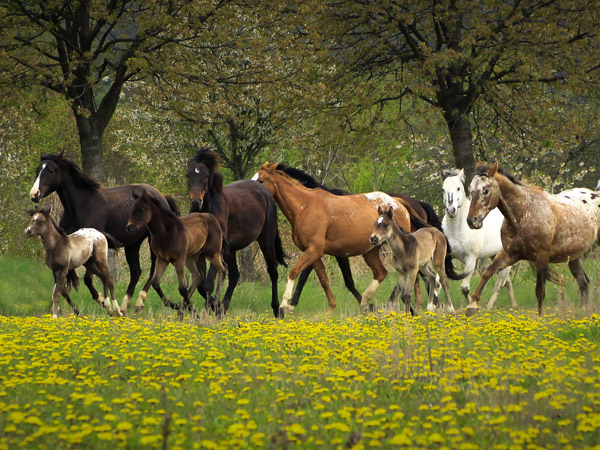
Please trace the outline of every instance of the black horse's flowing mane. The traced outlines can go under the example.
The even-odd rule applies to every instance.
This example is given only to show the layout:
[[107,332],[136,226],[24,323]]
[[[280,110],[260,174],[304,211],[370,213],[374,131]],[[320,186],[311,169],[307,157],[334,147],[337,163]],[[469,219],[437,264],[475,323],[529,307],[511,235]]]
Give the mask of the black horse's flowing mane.
[[300,169],[295,168],[287,166],[285,163],[277,163],[276,170],[280,171],[286,174],[292,178],[300,182],[304,186],[311,189],[320,188],[336,195],[343,195],[348,193],[342,189],[336,188],[330,188],[316,181],[312,176],[305,172]]
[[65,167],[77,185],[93,190],[98,190],[102,188],[102,184],[93,177],[82,172],[78,166],[73,162],[59,155],[41,155],[41,162],[46,160],[55,162],[57,165]]
[[[518,179],[513,175],[505,169],[501,167],[498,167],[497,172],[509,179],[513,183],[519,185],[523,185],[523,182]],[[475,175],[484,176],[488,176],[489,171],[490,169],[490,165],[486,163],[481,163],[477,165]]]
[[218,164],[218,158],[216,153],[215,153],[207,147],[203,147],[198,150],[193,158],[194,162],[199,163],[205,164],[211,173],[217,168]]

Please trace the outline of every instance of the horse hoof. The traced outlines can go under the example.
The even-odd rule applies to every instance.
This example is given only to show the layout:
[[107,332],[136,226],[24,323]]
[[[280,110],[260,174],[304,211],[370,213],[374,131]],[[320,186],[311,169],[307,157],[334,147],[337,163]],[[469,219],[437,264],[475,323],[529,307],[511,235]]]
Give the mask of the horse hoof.
[[454,307],[452,306],[450,306],[447,308],[447,312],[451,314],[455,313],[456,311]]
[[133,313],[134,315],[141,314],[143,310],[143,308],[141,307],[135,307],[133,311]]
[[294,309],[294,306],[290,305],[283,305],[285,306],[280,306],[279,311],[279,317],[282,318],[287,314],[292,313]]
[[472,307],[468,306],[465,313],[467,317],[470,317],[474,315],[479,311],[479,307],[475,306],[476,307]]

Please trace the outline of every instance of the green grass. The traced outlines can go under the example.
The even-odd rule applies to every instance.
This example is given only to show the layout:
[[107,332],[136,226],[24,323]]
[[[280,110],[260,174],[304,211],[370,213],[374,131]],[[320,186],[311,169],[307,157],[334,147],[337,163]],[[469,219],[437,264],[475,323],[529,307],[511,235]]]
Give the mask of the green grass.
[[[40,316],[49,312],[53,285],[51,272],[42,262],[31,258],[3,255],[0,260],[0,314],[15,316]],[[259,270],[260,281],[238,283],[228,313],[235,316],[244,316],[250,314],[270,314],[271,289],[268,277]],[[560,274],[561,284],[547,283],[544,308],[553,308],[558,304],[573,308],[579,307],[580,303],[577,285],[564,263],[552,266]],[[535,310],[538,304],[535,295],[535,274],[526,262],[520,262],[512,278],[519,309]],[[328,309],[327,300],[314,272],[309,278],[294,314],[303,317],[325,314]],[[341,274],[334,260],[330,258],[326,262],[332,288],[337,301],[334,317],[359,314],[358,303],[345,287]],[[77,269],[80,276],[80,288],[72,293],[72,298],[84,314],[106,314],[92,300],[83,282],[83,269]],[[590,304],[599,305],[600,287],[599,261],[594,258],[589,258],[583,263],[590,279]],[[375,294],[373,301],[378,308],[384,308],[396,280],[396,274],[388,267],[390,272]],[[166,311],[156,293],[152,289],[148,295],[143,317],[151,318],[157,315],[171,315],[172,311]],[[162,281],[162,286],[169,299],[177,303],[181,302],[174,270],[170,266]],[[370,272],[361,260],[355,257],[353,269],[357,288],[361,293],[371,281]],[[125,292],[129,276],[123,261],[125,257],[121,254],[118,258],[118,280],[115,287],[117,299],[120,304]],[[450,280],[451,293],[456,310],[466,307],[466,302],[460,290],[460,281]],[[278,288],[280,300],[286,285],[288,269],[280,267]],[[496,303],[495,309],[508,310],[510,305],[505,289]],[[481,308],[485,307],[492,291],[495,276],[487,285],[482,297]],[[147,277],[148,265],[143,265],[143,273],[134,296],[133,302]],[[191,300],[199,309],[204,304],[204,300],[196,292]],[[475,288],[480,277],[477,273],[471,281],[471,293]],[[61,306],[63,312],[70,308],[62,299]],[[95,286],[101,291],[101,283],[95,278]],[[421,281],[423,296],[427,293]],[[456,263],[459,273],[461,268]]]

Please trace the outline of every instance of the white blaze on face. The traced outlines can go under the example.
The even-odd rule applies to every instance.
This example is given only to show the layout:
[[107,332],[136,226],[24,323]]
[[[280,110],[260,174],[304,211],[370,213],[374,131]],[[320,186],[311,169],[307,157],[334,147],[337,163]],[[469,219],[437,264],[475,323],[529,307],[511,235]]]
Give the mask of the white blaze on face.
[[251,179],[253,181],[258,181],[259,174],[257,173],[259,172],[256,172]]
[[381,224],[383,221],[383,217],[379,217],[377,221],[377,224]]
[[200,174],[200,170],[197,168],[194,169],[194,170],[196,174]]
[[45,162],[41,167],[40,171],[36,180],[31,190],[30,191],[30,198],[34,198],[39,194],[39,190],[40,178],[42,173],[46,166]]

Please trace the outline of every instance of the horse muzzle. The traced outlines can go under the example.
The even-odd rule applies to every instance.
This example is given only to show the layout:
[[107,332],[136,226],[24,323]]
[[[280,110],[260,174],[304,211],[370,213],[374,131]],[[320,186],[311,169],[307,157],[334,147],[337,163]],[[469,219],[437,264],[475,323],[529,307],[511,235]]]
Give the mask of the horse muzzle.
[[452,218],[456,217],[457,213],[457,209],[454,207],[448,207],[446,210],[447,215],[451,218]]
[[468,226],[472,229],[481,229],[483,224],[483,220],[478,217],[472,216],[467,218],[467,222]]
[[190,212],[201,212],[201,210],[203,203],[203,199],[193,198],[190,201]]
[[371,235],[370,238],[370,243],[373,245],[378,245],[379,243],[379,238],[375,235]]
[[137,227],[134,224],[128,223],[125,228],[128,233],[133,233],[135,232]]

